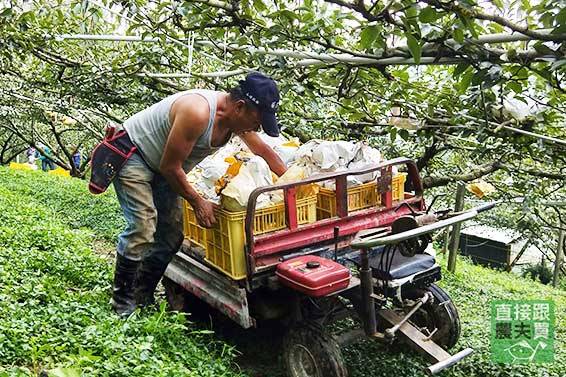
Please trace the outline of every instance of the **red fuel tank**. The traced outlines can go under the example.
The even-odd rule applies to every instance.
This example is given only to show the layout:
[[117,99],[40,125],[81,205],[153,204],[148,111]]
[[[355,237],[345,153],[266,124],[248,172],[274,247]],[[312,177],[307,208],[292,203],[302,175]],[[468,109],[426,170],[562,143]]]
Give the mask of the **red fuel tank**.
[[324,296],[345,288],[349,285],[350,275],[349,269],[331,260],[315,256],[310,255],[308,256],[296,257],[278,264],[276,273],[281,283],[300,292],[313,297]]

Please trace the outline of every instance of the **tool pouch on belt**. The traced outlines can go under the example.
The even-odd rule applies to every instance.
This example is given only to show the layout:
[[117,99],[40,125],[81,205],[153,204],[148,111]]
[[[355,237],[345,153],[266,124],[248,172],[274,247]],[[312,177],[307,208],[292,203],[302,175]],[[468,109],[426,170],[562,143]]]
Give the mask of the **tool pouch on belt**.
[[137,148],[132,142],[126,131],[122,130],[116,131],[116,126],[111,125],[107,127],[104,139],[93,151],[91,159],[91,176],[89,184],[89,191],[94,194],[104,193],[112,181]]

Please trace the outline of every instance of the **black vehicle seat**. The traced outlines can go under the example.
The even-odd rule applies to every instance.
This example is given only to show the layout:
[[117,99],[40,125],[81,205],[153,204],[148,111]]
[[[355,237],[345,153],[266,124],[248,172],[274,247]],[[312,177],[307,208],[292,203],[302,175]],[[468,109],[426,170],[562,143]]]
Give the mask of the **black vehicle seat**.
[[[389,272],[385,271],[385,267],[380,269],[379,266],[381,258],[381,253],[369,259],[369,264],[373,271],[373,276],[378,279],[391,280],[404,278],[426,270],[432,267],[435,263],[435,258],[428,254],[417,254],[412,257],[404,257],[399,251],[395,251],[390,271]],[[385,264],[385,258],[383,258],[384,262]]]

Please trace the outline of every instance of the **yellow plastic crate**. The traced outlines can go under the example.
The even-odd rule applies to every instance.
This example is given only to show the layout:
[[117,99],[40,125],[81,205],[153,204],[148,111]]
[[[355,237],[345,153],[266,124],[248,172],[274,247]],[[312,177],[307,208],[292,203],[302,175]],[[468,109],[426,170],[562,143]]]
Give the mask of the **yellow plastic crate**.
[[[185,202],[185,236],[199,245],[203,237],[194,239],[202,234],[194,231],[188,235],[187,224],[203,231],[204,236],[206,240],[205,255],[206,260],[226,274],[236,280],[246,278],[246,266],[244,248],[246,243],[245,234],[245,223],[246,211],[236,212],[231,212],[224,210],[216,210],[217,225],[211,229],[202,228],[197,224],[193,214],[193,224],[189,224],[192,208],[189,204]],[[285,216],[284,202],[272,206],[256,210],[254,221],[254,234],[258,235],[283,229],[287,227]],[[297,220],[299,225],[316,222],[316,196],[313,196],[297,200]]]
[[22,170],[32,170],[32,169],[29,165],[21,163],[11,162],[9,166],[11,169]]
[[183,206],[184,218],[183,222],[184,228],[184,236],[192,242],[206,250],[207,229],[200,226],[197,221],[196,216],[192,207],[187,201],[183,200]]
[[[246,266],[244,250],[245,241],[245,211],[237,212],[231,212],[220,210],[216,212],[217,225],[209,231],[207,241],[206,258],[209,262],[234,279],[241,279],[246,277]],[[258,235],[287,228],[284,203],[279,204],[256,210],[254,221],[254,234]],[[297,220],[299,225],[316,222],[316,196],[297,200]]]
[[70,171],[64,169],[60,167],[55,168],[57,169],[51,170],[47,173],[51,175],[56,175],[64,177],[70,177]]
[[[381,197],[378,192],[377,187],[377,180],[357,186],[348,188],[347,192],[348,208],[349,212],[355,211],[372,207],[381,204]],[[318,194],[317,207],[317,219],[320,220],[336,216],[337,213],[335,200],[336,196],[335,191],[321,187]],[[406,178],[406,173],[399,173],[392,178],[392,193],[393,201],[404,200],[404,185]]]
[[405,185],[407,173],[397,173],[397,175],[393,176],[392,181],[392,195],[393,201],[401,201],[405,199],[404,185]]

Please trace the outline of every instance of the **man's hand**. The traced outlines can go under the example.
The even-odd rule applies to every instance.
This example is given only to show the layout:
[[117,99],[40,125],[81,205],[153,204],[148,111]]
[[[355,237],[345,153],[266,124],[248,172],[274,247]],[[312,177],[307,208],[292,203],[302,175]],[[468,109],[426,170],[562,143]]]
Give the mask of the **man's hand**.
[[263,158],[268,164],[271,170],[272,171],[279,176],[283,175],[286,171],[287,167],[278,155],[270,146],[265,143],[257,133],[253,131],[249,131],[238,135],[245,143],[247,145],[251,152]]
[[216,224],[216,220],[214,210],[220,208],[220,206],[214,203],[201,198],[196,201],[193,207],[197,220],[200,226],[207,228],[212,228]]

